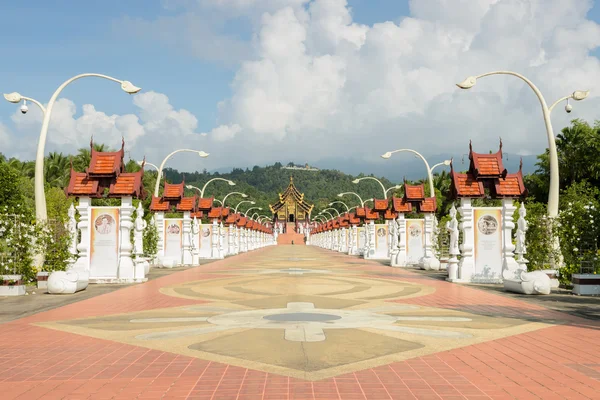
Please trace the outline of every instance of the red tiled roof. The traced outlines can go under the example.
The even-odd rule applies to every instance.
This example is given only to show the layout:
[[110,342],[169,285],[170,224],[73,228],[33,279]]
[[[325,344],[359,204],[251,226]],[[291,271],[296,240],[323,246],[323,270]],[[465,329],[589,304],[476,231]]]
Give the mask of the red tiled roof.
[[384,215],[384,219],[389,220],[393,220],[397,218],[397,213],[393,211],[388,209],[389,210],[386,210]]
[[377,211],[383,211],[387,210],[389,201],[386,199],[378,200],[380,199],[374,199],[374,205],[373,209]]
[[243,227],[245,226],[247,221],[247,217],[240,217],[237,222],[237,226],[239,227]]
[[523,197],[527,195],[527,191],[524,185],[521,170],[517,174],[508,174],[505,179],[498,179],[495,185],[495,191],[497,196],[502,197]]
[[349,215],[349,222],[352,224],[359,224],[360,222],[360,218],[356,217],[356,214],[353,213]]
[[152,196],[151,204],[150,207],[150,211],[169,211],[170,205],[171,204],[167,201],[162,200],[164,199],[158,197]]
[[437,201],[435,197],[431,197],[423,200],[420,205],[419,210],[420,208],[420,212],[436,212],[437,210]]
[[208,218],[220,218],[222,215],[222,211],[221,207],[211,208],[208,214]]
[[246,228],[251,229],[252,229],[254,221],[250,219],[249,218],[246,222]]
[[98,152],[92,148],[91,153],[91,159],[89,167],[87,169],[88,176],[103,177],[113,177],[122,172],[122,160],[124,154],[122,150],[117,152]]
[[484,178],[493,178],[506,177],[507,171],[504,167],[502,161],[502,142],[500,142],[500,147],[497,153],[491,154],[477,153],[473,152],[471,142],[469,146],[470,146],[469,158],[471,161],[469,170],[477,180]]
[[71,170],[70,181],[65,193],[69,196],[76,196],[97,197],[101,197],[101,188],[98,181],[92,179],[88,179],[85,173],[81,173]]
[[195,195],[191,197],[183,197],[179,202],[176,207],[177,212],[178,211],[194,211],[196,208],[196,204],[197,198]]
[[476,181],[472,174],[468,173],[464,174],[451,171],[451,189],[453,194],[457,197],[484,197],[485,195],[483,184],[484,183]]
[[365,208],[365,213],[366,211],[365,219],[371,220],[375,220],[379,218],[379,213],[366,207]]
[[234,224],[237,220],[239,218],[239,214],[229,214],[226,219],[225,223],[230,224]]
[[393,197],[393,210],[396,212],[407,213],[412,211],[412,205],[403,198]]
[[225,208],[221,208],[221,215],[222,217],[226,217],[228,216],[230,212],[230,208],[228,207],[223,207]]
[[162,197],[165,199],[181,199],[184,195],[184,182],[183,182],[179,184],[172,184],[165,182],[164,186],[163,195]]
[[192,212],[189,217],[193,219],[194,217],[200,219],[204,217],[204,212],[202,211],[195,211],[197,212]]
[[143,175],[143,169],[138,172],[132,173],[122,173],[118,175],[115,182],[110,185],[109,197],[134,196],[132,197],[141,198],[145,196],[143,189],[142,179]]
[[213,197],[209,198],[200,198],[198,203],[198,207],[199,209],[204,211],[208,211],[212,208],[213,202]]
[[404,187],[405,193],[404,197],[408,200],[422,200],[425,198],[424,185],[425,184],[415,185],[410,185],[406,183],[404,183]]
[[361,207],[357,207],[356,209],[356,213],[355,215],[359,217],[364,218],[366,214],[365,208]]

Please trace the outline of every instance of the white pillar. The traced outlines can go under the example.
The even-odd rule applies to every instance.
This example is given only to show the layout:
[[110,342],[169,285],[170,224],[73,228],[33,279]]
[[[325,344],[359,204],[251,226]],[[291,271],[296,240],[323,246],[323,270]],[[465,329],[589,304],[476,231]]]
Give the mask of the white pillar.
[[396,267],[402,267],[406,266],[407,260],[407,253],[406,230],[406,221],[404,213],[399,212],[396,221],[396,235],[397,245],[392,254],[391,259],[391,266]]
[[459,225],[456,216],[457,211],[453,203],[449,213],[451,220],[447,223],[446,228],[450,234],[449,253],[449,257],[447,270],[448,272],[448,276],[447,280],[452,282],[458,280],[458,260],[457,256],[460,254],[458,245],[459,233]]
[[163,211],[155,213],[155,219],[158,236],[157,249],[157,258],[161,264],[164,257],[164,251],[165,229],[164,218],[165,216]]
[[68,220],[66,228],[69,234],[70,239],[69,244],[69,252],[71,255],[71,260],[69,264],[71,265],[76,262],[78,253],[77,248],[77,241],[78,237],[77,232],[77,222],[75,217],[76,211],[72,202],[68,211]]
[[235,233],[235,229],[236,229],[234,224],[231,224],[228,229],[228,233],[229,237],[228,240],[228,247],[227,254],[230,255],[234,255],[235,253],[235,237],[236,237]]
[[519,279],[520,273],[520,267],[514,257],[514,253],[515,247],[512,242],[512,230],[514,229],[515,225],[513,221],[513,216],[516,209],[512,199],[503,198],[502,201],[502,219],[503,241],[502,246],[503,250],[502,252],[503,256],[502,275],[503,279]]
[[366,229],[365,234],[366,232],[366,245],[364,257],[365,258],[369,259],[373,257],[375,253],[375,224],[372,219],[365,227]]
[[433,242],[432,242],[434,235],[434,213],[424,213],[425,244],[424,249],[424,256],[422,260],[422,268],[426,270],[440,270],[440,262],[439,260],[433,251]]
[[189,211],[183,212],[182,232],[182,236],[183,244],[182,242],[183,260],[183,265],[190,266],[188,265],[193,265],[193,257],[192,234],[192,222]]
[[223,259],[225,255],[224,242],[225,233],[224,231],[222,222],[220,222],[218,226],[219,250],[219,259]]
[[130,234],[132,227],[133,229],[132,216],[134,208],[132,204],[132,196],[121,197],[120,218],[120,239],[121,243],[120,250],[120,257],[118,273],[118,278],[130,281],[135,280],[135,273],[134,264],[131,256],[133,247],[131,243]]
[[87,271],[89,274],[90,268],[89,250],[90,244],[89,219],[90,214],[91,200],[89,197],[80,197],[78,205],[76,209],[80,216],[80,219],[77,227],[80,232],[80,240],[77,246],[78,256],[77,261],[73,264],[73,269],[83,271]]
[[473,209],[471,203],[471,198],[460,198],[460,206],[458,210],[461,217],[461,222],[459,226],[463,234],[463,242],[460,246],[461,254],[461,258],[458,267],[458,281],[465,282],[470,282],[471,280],[474,269],[474,220]]
[[212,225],[211,238],[211,259],[216,259],[220,258],[219,253],[219,233],[217,221],[216,219],[213,219]]
[[191,231],[192,259],[192,265],[199,265],[199,245],[201,238],[200,234],[201,230],[200,223],[196,216],[194,216],[191,227]]

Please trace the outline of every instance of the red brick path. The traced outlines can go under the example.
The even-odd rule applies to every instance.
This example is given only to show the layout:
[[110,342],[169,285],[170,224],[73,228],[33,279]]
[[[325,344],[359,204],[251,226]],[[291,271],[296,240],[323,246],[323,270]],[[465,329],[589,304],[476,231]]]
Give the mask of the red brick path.
[[164,352],[37,327],[31,323],[152,309],[199,303],[160,294],[158,288],[175,283],[214,277],[203,272],[210,270],[222,270],[270,249],[264,249],[175,274],[19,320],[0,325],[0,399],[238,399],[485,399],[600,399],[600,324],[574,317],[500,295],[431,279],[418,274],[339,256],[359,270],[394,273],[388,278],[414,281],[437,287],[432,295],[404,300],[400,302],[467,311],[478,314],[515,317],[560,324],[536,331],[370,369],[315,382],[310,382]]

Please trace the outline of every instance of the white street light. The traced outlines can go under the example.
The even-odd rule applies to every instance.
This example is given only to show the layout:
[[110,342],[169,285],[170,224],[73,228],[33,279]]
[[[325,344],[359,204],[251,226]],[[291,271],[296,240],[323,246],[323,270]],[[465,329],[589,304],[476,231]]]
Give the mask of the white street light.
[[322,211],[318,214],[322,214],[326,213],[329,214],[331,220],[335,219],[334,215],[327,211],[324,210]]
[[373,180],[379,183],[383,191],[384,195],[384,199],[387,199],[387,192],[385,187],[381,181],[376,178],[372,177],[365,177],[357,179],[356,179],[352,181],[354,184],[358,184],[360,181],[365,180]]
[[388,192],[392,190],[396,189],[396,190],[401,188],[403,186],[399,185],[394,185],[396,186],[393,186],[387,189],[386,192],[386,196]]
[[338,217],[341,215],[338,210],[332,207],[330,207],[323,210],[325,211],[332,210],[336,212]]
[[345,195],[353,195],[357,197],[358,197],[359,201],[360,201],[361,207],[364,207],[364,203],[365,203],[362,199],[357,193],[353,192],[345,192],[337,195],[338,197],[342,197]]
[[[47,221],[47,211],[44,187],[44,159],[46,139],[53,107],[58,96],[66,86],[76,80],[86,77],[98,77],[120,83],[121,89],[127,93],[132,94],[139,92],[142,89],[135,86],[128,81],[123,81],[106,75],[91,73],[84,73],[73,77],[62,83],[53,94],[45,108],[40,102],[31,98],[23,96],[16,92],[8,94],[4,94],[4,98],[11,103],[17,103],[28,100],[37,105],[42,110],[43,118],[36,155],[34,185],[35,197],[36,219],[39,221]],[[28,109],[25,103],[21,108],[21,113],[26,113]]]
[[237,213],[238,208],[241,204],[248,203],[253,204],[251,205],[257,204],[253,201],[248,200],[244,200],[240,202],[236,205],[236,206],[234,210],[234,213]]
[[239,195],[243,198],[247,198],[248,196],[249,195],[239,192],[230,192],[223,198],[222,203],[224,205],[226,201],[226,200],[230,195],[234,195],[235,194]]
[[181,152],[190,152],[198,154],[200,157],[204,158],[209,156],[209,153],[202,151],[195,150],[189,149],[179,149],[174,151],[165,157],[160,165],[158,169],[158,173],[154,192],[154,196],[158,198],[159,192],[160,183],[162,176],[162,171],[167,160],[175,154]]
[[449,166],[451,164],[451,160],[446,160],[444,161],[436,164],[431,167],[431,171],[433,175],[433,171],[436,167],[444,165],[445,166]]
[[[239,213],[242,214],[247,217],[249,212],[254,209],[262,210],[262,208],[260,207],[250,207],[250,208],[246,210],[247,211],[243,213]],[[254,204],[254,202],[251,203]]]
[[[414,154],[420,158],[424,163],[426,167],[427,171],[430,191],[430,197],[435,197],[435,192],[433,183],[432,172],[433,168],[430,167],[425,157],[418,152],[414,150],[410,149],[399,149],[393,151],[384,153],[381,157],[385,159],[389,159],[392,154],[399,152],[409,152]],[[446,165],[444,160],[442,164]],[[434,165],[434,169],[435,167],[438,165]]]
[[346,210],[348,211],[350,210],[348,206],[345,202],[339,201],[335,201],[330,203],[327,205],[331,206],[337,203],[339,203],[345,206]]
[[569,95],[561,98],[554,103],[549,108],[539,89],[527,78],[521,74],[509,71],[496,71],[469,77],[462,82],[456,85],[462,89],[469,89],[476,85],[477,79],[492,75],[512,75],[524,81],[534,92],[538,98],[541,106],[547,135],[549,152],[550,180],[547,210],[549,218],[554,218],[558,215],[559,191],[559,166],[556,146],[551,119],[551,111],[560,102],[567,100],[567,105],[564,110],[571,113],[572,107],[568,102],[568,98],[578,101],[585,99],[589,95],[589,91],[576,91]]
[[159,167],[154,164],[149,162],[141,161],[137,161],[137,164],[141,166],[143,165],[152,167],[157,170],[158,173]]
[[200,197],[204,198],[204,193],[206,188],[208,184],[214,181],[222,181],[226,182],[231,186],[235,186],[235,183],[232,181],[227,179],[221,178],[213,178],[211,179],[205,183],[200,192]]

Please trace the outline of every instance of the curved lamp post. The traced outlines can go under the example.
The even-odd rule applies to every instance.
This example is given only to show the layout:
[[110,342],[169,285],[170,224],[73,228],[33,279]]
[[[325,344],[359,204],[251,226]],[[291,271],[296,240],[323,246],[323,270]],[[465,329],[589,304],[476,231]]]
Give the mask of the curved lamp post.
[[179,149],[174,151],[165,157],[160,165],[158,169],[158,173],[154,192],[154,196],[158,198],[159,192],[160,183],[162,176],[162,171],[167,160],[175,154],[181,152],[190,152],[198,154],[200,157],[204,158],[209,156],[209,153],[205,153],[204,151],[201,151],[189,149]]
[[345,206],[347,212],[351,210],[350,209],[346,203],[341,201],[335,201],[330,203],[327,205],[331,206],[337,203],[344,205],[344,208]]
[[341,215],[340,212],[336,209],[332,207],[330,207],[323,210],[325,211],[332,210],[336,212],[338,217],[342,216]]
[[510,71],[495,71],[475,76],[471,76],[456,85],[462,89],[469,89],[476,85],[477,79],[492,75],[512,75],[524,81],[534,92],[538,98],[541,106],[547,135],[549,152],[550,178],[549,193],[547,209],[549,218],[554,218],[558,215],[559,191],[559,168],[557,152],[551,119],[551,111],[560,102],[567,100],[566,111],[571,113],[572,107],[568,102],[569,98],[578,101],[585,99],[589,95],[589,91],[576,91],[569,95],[559,99],[549,107],[539,89],[527,78],[521,74]]
[[244,214],[247,218],[249,212],[254,209],[258,209],[259,211],[263,209],[260,207],[250,207],[250,208],[246,210],[246,212],[240,214]]
[[344,192],[337,195],[338,197],[342,197],[345,195],[354,195],[359,199],[361,207],[364,207],[365,200],[364,202],[361,197],[357,193],[353,192]]
[[410,149],[400,149],[389,152],[387,152],[380,157],[385,159],[389,159],[392,154],[399,152],[409,152],[414,154],[422,160],[426,166],[428,177],[430,192],[430,197],[435,197],[435,192],[433,184],[432,173],[433,168],[430,167],[425,157],[418,152],[414,150]]
[[328,216],[332,217],[328,220],[332,220],[335,219],[334,215],[327,211],[324,210],[322,211],[318,214],[322,214],[326,213],[330,215]]
[[[105,75],[93,73],[84,73],[73,77],[62,83],[53,94],[45,108],[37,101],[31,98],[23,96],[16,92],[8,94],[4,94],[5,99],[12,103],[17,103],[28,100],[39,106],[43,113],[43,120],[38,143],[36,155],[34,184],[35,186],[35,200],[36,216],[37,220],[43,221],[47,221],[47,211],[44,187],[44,159],[46,139],[50,120],[54,104],[57,98],[64,88],[75,80],[86,77],[97,77],[113,81],[120,84],[122,90],[129,94],[135,94],[142,89],[135,86],[129,81],[124,81]],[[25,103],[21,108],[21,111],[27,111]]]
[[223,198],[222,203],[224,206],[226,201],[226,200],[230,195],[234,195],[235,194],[239,195],[244,198],[247,198],[248,196],[249,195],[239,192],[230,192]]
[[231,186],[235,186],[235,183],[232,181],[227,179],[221,178],[213,178],[211,179],[205,183],[200,192],[200,197],[204,198],[204,193],[206,188],[208,184],[214,181],[222,181],[226,182]]
[[157,170],[158,173],[159,169],[155,164],[149,162],[141,161],[137,161],[137,164],[141,166],[143,165],[152,167]]
[[384,199],[387,199],[387,192],[385,187],[381,181],[376,178],[372,177],[362,177],[364,178],[359,178],[352,181],[352,183],[357,184],[361,181],[364,180],[373,180],[379,183],[381,187],[384,194]]
[[248,203],[253,204],[251,205],[257,204],[253,201],[248,200],[244,200],[242,201],[241,201],[235,206],[234,213],[237,213],[238,208],[241,204]]
[[387,189],[386,192],[386,196],[388,192],[392,190],[396,189],[396,190],[401,188],[403,186],[399,185],[394,185],[396,186],[393,186]]

